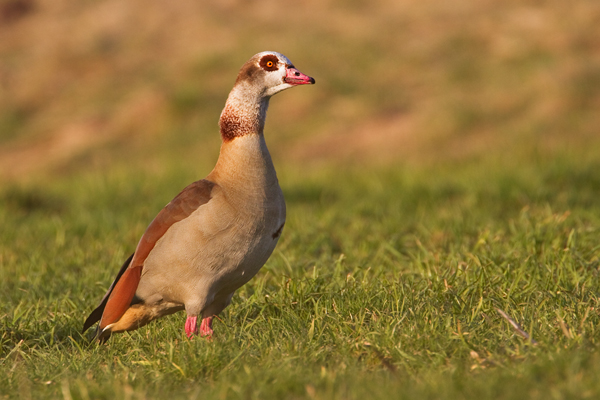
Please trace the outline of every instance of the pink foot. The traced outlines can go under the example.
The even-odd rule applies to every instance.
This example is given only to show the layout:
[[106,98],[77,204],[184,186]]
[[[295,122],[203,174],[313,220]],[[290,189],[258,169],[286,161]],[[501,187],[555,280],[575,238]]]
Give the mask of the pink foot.
[[210,338],[211,337],[213,333],[212,324],[213,316],[202,319],[200,330],[201,336]]
[[188,338],[190,338],[198,332],[197,325],[197,316],[188,316],[186,320],[185,327],[185,331]]

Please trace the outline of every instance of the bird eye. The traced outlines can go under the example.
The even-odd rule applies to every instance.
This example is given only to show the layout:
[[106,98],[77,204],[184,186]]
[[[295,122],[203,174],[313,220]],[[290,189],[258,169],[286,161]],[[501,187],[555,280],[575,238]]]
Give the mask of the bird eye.
[[278,59],[273,55],[270,54],[265,56],[260,60],[259,64],[261,68],[267,71],[276,71],[278,68]]

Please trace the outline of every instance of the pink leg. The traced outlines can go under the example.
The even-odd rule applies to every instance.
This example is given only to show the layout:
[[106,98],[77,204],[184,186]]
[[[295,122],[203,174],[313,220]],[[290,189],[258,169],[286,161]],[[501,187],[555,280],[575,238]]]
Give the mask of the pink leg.
[[188,316],[186,320],[185,327],[185,331],[188,338],[190,338],[198,332],[197,323],[197,316]]
[[212,324],[213,317],[211,316],[212,317],[207,317],[203,319],[202,320],[200,330],[201,336],[205,337],[205,336],[210,338],[211,337],[213,333]]

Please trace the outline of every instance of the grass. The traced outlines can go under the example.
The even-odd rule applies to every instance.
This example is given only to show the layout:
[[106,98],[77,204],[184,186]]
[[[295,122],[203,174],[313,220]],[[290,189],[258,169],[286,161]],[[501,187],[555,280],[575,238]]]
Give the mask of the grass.
[[[0,398],[127,399],[264,398],[319,399],[402,398],[419,399],[563,399],[600,397],[598,311],[600,252],[600,145],[599,2],[593,0],[502,2],[393,1],[311,2],[308,6],[269,2],[225,3],[180,2],[172,5],[102,0],[26,8],[1,26],[0,167]],[[276,251],[256,278],[238,291],[230,307],[216,320],[214,340],[187,339],[183,333],[184,314],[171,315],[138,331],[114,337],[101,347],[79,333],[85,317],[96,305],[155,213],[188,183],[207,175],[218,154],[217,118],[240,65],[255,52],[274,49],[288,55],[302,71],[316,78],[317,85],[280,95],[271,103],[266,135],[288,204],[288,220]],[[529,339],[510,325],[513,320]]]
[[[182,313],[161,320],[135,332],[114,336],[108,345],[98,346],[79,333],[83,319],[100,299],[124,257],[129,253],[149,220],[187,176],[165,174],[153,182],[148,172],[114,168],[111,173],[85,172],[34,186],[16,185],[3,189],[0,213],[3,223],[0,257],[0,345],[0,392],[9,398],[346,398],[594,398],[599,395],[598,318],[600,249],[598,242],[600,219],[598,158],[542,157],[514,167],[503,161],[467,162],[445,167],[329,168],[299,171],[284,168],[280,174],[290,213],[281,243],[259,275],[236,293],[233,302],[216,323],[214,340],[185,339]],[[533,340],[520,336],[496,310],[505,311]]]
[[173,137],[181,141],[181,149],[200,149],[197,126],[216,127],[216,117],[242,63],[255,53],[269,48],[285,53],[304,72],[316,78],[316,87],[280,97],[272,106],[269,124],[280,128],[270,139],[271,148],[298,139],[316,139],[343,134],[359,142],[368,128],[393,119],[401,132],[406,122],[419,146],[406,146],[404,141],[392,141],[387,146],[402,158],[444,158],[447,148],[470,155],[492,150],[510,151],[524,142],[538,141],[552,147],[573,140],[582,148],[594,141],[600,121],[600,59],[598,50],[600,4],[592,0],[578,0],[569,5],[554,1],[496,2],[465,1],[455,8],[436,0],[325,2],[296,7],[292,14],[286,4],[255,3],[214,5],[190,2],[166,7],[133,1],[125,5],[117,0],[101,0],[77,4],[65,4],[63,8],[34,7],[4,29],[5,37],[0,43],[4,96],[0,96],[0,181],[30,173],[68,168],[71,160],[96,150],[97,142],[130,146],[132,141],[148,141],[148,137]]

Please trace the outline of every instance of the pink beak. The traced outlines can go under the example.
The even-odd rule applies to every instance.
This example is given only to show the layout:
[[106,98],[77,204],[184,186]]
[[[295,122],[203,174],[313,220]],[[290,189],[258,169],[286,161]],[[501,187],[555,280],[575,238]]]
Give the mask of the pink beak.
[[284,78],[284,82],[292,85],[315,84],[315,79],[302,73],[294,67],[288,67],[286,71],[286,77]]

